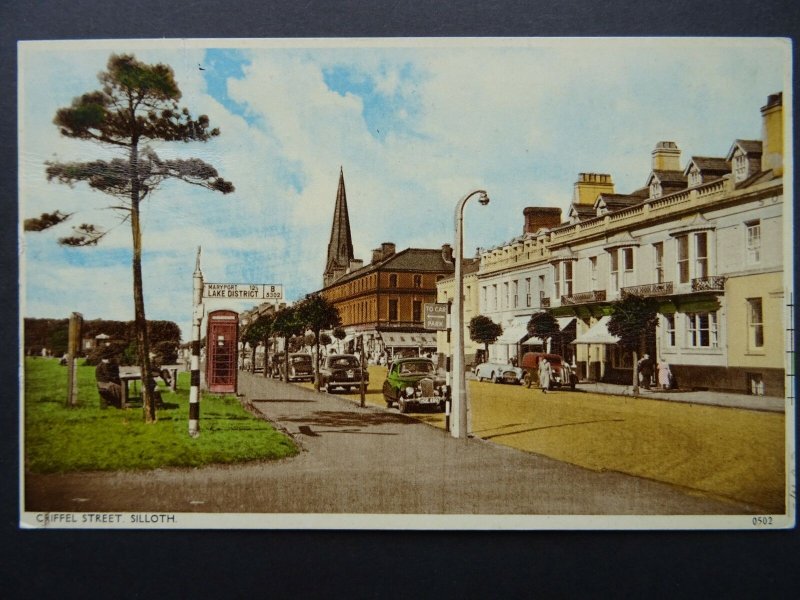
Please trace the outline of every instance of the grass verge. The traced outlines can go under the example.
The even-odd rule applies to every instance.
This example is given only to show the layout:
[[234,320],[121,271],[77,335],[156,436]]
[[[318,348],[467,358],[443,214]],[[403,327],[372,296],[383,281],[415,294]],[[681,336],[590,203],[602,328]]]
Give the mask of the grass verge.
[[283,458],[297,453],[298,449],[291,439],[274,429],[273,425],[247,412],[236,397],[202,394],[200,408],[200,436],[192,439],[188,434],[189,373],[179,373],[178,390],[174,393],[162,386],[161,391],[165,407],[157,411],[157,423],[144,424],[141,404],[135,401],[126,409],[101,409],[94,378],[94,367],[78,366],[78,408],[66,408],[67,371],[57,360],[26,357],[24,383],[24,431],[25,469],[30,472],[47,473],[98,470],[135,470],[165,467],[197,467],[203,465]]

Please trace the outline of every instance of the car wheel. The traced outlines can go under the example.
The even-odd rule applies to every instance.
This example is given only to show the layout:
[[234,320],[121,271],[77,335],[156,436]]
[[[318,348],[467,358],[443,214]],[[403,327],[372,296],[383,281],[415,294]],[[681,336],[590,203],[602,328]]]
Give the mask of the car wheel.
[[398,401],[398,408],[400,413],[407,413],[408,411],[408,404],[405,399],[401,397]]

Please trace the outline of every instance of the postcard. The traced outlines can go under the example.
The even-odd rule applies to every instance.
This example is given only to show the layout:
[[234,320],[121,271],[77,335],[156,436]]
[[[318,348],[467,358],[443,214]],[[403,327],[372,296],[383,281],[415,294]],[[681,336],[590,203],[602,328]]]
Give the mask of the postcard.
[[784,529],[795,525],[792,80],[790,39],[772,38],[344,38],[19,41],[20,523],[22,528],[539,530],[546,529]]

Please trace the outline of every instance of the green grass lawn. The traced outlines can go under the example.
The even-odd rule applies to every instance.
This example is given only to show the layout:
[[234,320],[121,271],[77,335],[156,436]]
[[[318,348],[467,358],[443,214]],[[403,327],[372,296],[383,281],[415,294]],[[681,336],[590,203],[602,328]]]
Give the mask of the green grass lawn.
[[136,397],[127,409],[101,409],[94,377],[94,367],[78,366],[78,408],[66,408],[67,371],[57,360],[26,357],[24,375],[25,467],[28,471],[42,473],[101,470],[130,470],[166,467],[193,467],[214,463],[232,463],[255,460],[278,459],[296,454],[298,450],[290,438],[275,430],[271,424],[247,412],[236,397],[202,393],[200,405],[200,436],[192,439],[188,434],[189,373],[178,373],[178,391],[174,393],[161,384],[164,408],[157,411],[157,423],[144,424],[141,404]]

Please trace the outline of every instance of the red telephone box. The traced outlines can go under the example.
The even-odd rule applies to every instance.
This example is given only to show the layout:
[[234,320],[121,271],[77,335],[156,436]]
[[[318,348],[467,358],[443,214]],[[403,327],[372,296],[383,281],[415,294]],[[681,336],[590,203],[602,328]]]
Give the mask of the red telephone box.
[[220,393],[236,393],[237,376],[238,315],[235,311],[219,310],[209,313],[206,343],[206,380],[209,391]]

